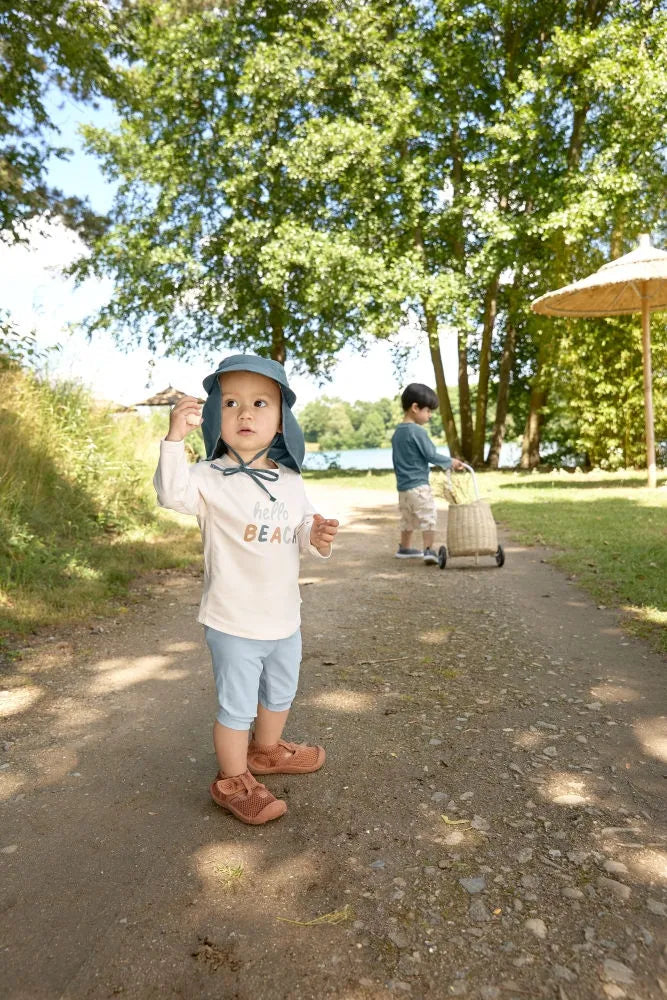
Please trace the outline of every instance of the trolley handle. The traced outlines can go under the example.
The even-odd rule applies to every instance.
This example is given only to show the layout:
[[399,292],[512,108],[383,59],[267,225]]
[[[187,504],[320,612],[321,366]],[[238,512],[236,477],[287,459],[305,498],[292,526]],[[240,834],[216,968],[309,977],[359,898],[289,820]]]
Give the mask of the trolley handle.
[[[462,463],[464,467],[470,474],[472,478],[473,488],[476,502],[480,500],[480,496],[478,488],[476,476],[473,468],[466,463]],[[446,470],[448,481],[451,489],[451,467]]]

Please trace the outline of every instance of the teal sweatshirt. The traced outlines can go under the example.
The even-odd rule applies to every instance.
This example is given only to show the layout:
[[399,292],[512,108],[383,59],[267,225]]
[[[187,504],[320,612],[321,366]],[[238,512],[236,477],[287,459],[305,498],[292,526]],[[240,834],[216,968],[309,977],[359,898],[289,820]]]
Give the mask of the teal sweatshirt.
[[392,437],[392,457],[398,492],[429,484],[429,464],[441,466],[446,469],[452,466],[452,458],[438,452],[425,429],[414,422],[402,422],[396,428]]

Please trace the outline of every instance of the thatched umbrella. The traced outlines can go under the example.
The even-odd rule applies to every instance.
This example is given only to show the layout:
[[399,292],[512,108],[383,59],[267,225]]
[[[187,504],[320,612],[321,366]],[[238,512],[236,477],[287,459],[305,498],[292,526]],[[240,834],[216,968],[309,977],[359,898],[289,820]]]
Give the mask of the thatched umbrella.
[[554,291],[546,293],[532,302],[531,309],[537,313],[567,317],[600,317],[642,312],[642,334],[646,455],[649,487],[656,487],[656,467],[653,410],[650,329],[650,313],[667,309],[667,252],[652,246],[648,234],[643,234],[637,249],[603,266],[592,275]]
[[187,394],[170,386],[145,400],[134,404],[136,406],[172,406]]

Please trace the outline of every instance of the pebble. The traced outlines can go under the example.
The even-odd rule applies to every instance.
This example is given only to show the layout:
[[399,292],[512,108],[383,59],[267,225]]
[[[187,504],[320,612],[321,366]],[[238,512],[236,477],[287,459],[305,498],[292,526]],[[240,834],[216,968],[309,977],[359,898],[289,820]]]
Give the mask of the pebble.
[[566,967],[555,963],[553,967],[554,974],[556,978],[561,979],[567,982],[574,982],[577,980],[577,976],[572,971]]
[[561,890],[563,897],[574,900],[579,900],[584,899],[584,895],[583,891],[579,889],[574,887],[566,886]]
[[444,843],[449,846],[456,846],[462,843],[464,839],[464,834],[458,830],[454,830],[447,834],[444,838]]
[[407,983],[403,981],[392,979],[387,984],[388,988],[392,991],[411,993],[411,986]]
[[589,711],[599,711],[602,707],[602,703],[598,701],[595,701],[590,703],[585,706]]
[[640,927],[638,931],[639,937],[648,948],[653,944],[654,938],[652,934],[644,927]]
[[605,959],[602,965],[601,974],[601,978],[606,982],[618,984],[631,985],[634,981],[634,973],[632,969],[626,965],[614,959]]
[[448,793],[438,791],[433,793],[431,797],[431,801],[438,803],[443,801],[449,798]]
[[5,854],[11,854],[15,853],[18,849],[18,844],[10,844],[0,849],[0,853]]
[[555,805],[571,806],[582,805],[587,801],[586,797],[576,792],[568,792],[554,797],[553,801]]
[[557,750],[555,746],[548,746],[543,749],[543,754],[549,757],[553,758],[557,756]]
[[472,921],[479,922],[484,922],[490,920],[491,916],[489,912],[481,899],[475,899],[471,904],[469,908],[469,917]]
[[385,868],[385,861],[381,859],[377,859],[370,863],[370,867],[373,869],[381,869]]
[[526,920],[524,926],[528,931],[538,938],[544,940],[547,935],[547,929],[543,920],[539,918],[531,918]]
[[481,1000],[499,1000],[501,993],[499,987],[488,985],[480,987],[480,996]]
[[624,874],[628,872],[627,866],[621,862],[613,860],[607,860],[603,865],[604,870],[612,874]]
[[449,985],[449,994],[455,996],[464,996],[468,991],[468,984],[463,981],[457,981]]
[[667,906],[663,903],[659,901],[649,898],[646,905],[649,911],[654,914],[663,916],[667,916]]
[[599,889],[609,892],[621,901],[627,901],[631,895],[631,891],[630,887],[611,879],[602,876],[597,879],[596,883]]
[[530,848],[526,848],[521,850],[517,853],[516,858],[517,862],[521,864],[529,862],[532,858],[533,854],[533,850]]
[[605,983],[603,986],[603,990],[607,997],[611,998],[611,1000],[619,1000],[627,995],[624,990],[615,984]]
[[433,738],[429,740],[429,745],[434,746],[439,746],[444,742],[440,739],[436,738]]
[[409,947],[409,940],[406,934],[399,929],[391,929],[386,937],[400,950],[405,949]]
[[486,883],[484,877],[478,876],[480,877],[473,877],[461,878],[458,880],[460,885],[471,895],[482,892],[486,887]]
[[539,884],[539,880],[536,876],[528,875],[522,875],[520,881],[521,886],[526,889],[534,889],[538,888]]

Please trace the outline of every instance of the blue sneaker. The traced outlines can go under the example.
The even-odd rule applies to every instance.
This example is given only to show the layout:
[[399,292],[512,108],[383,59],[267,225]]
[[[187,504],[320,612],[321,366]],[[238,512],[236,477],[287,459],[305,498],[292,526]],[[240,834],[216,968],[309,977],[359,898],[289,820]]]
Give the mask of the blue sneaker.
[[426,565],[431,565],[438,564],[438,557],[435,551],[430,548],[426,548],[423,553],[423,560]]
[[421,550],[413,548],[406,548],[400,545],[395,555],[396,558],[406,559],[409,558],[421,558],[423,554]]

